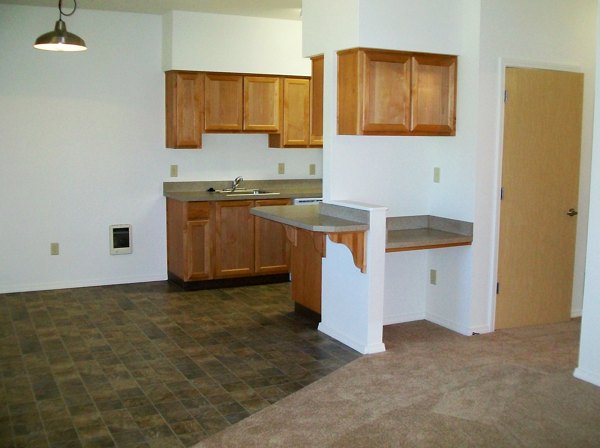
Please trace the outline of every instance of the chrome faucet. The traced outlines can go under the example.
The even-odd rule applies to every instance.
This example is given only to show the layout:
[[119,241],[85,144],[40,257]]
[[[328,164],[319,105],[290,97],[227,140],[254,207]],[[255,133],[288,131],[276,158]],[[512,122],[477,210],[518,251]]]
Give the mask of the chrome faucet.
[[243,177],[241,176],[239,176],[235,178],[232,183],[231,192],[234,192],[242,181],[243,181]]

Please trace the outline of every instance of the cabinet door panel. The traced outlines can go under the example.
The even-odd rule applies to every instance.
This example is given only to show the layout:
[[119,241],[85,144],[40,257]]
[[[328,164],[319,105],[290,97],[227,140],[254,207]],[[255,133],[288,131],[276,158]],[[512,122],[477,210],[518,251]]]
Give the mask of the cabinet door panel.
[[187,273],[185,280],[199,280],[211,278],[210,248],[211,244],[210,221],[207,219],[195,221],[188,221],[186,228],[186,238],[185,246],[187,249]]
[[205,131],[242,131],[243,114],[242,112],[243,102],[243,84],[241,75],[227,75],[211,74],[207,73],[205,76],[205,123],[204,127]]
[[310,84],[308,79],[284,78],[284,85],[283,140],[283,146],[307,146],[309,143],[309,118],[310,112],[309,108],[310,94]]
[[455,131],[456,65],[456,57],[439,55],[420,55],[413,57],[412,70],[412,116],[411,131],[416,132],[439,134],[454,135]]
[[[285,230],[282,224],[255,216],[255,272],[259,274],[272,274],[289,272],[290,254],[290,245],[286,235]],[[284,199],[280,200],[261,200],[255,201],[255,206],[289,205],[291,200]]]
[[410,56],[400,54],[365,51],[364,56],[364,86],[363,132],[408,132],[410,120]]
[[166,148],[201,148],[201,143],[203,104],[203,74],[191,72],[171,72],[166,72]]
[[281,82],[280,77],[248,76],[244,76],[244,119],[243,130],[248,131],[278,132],[280,127]]
[[291,291],[292,299],[303,306],[317,313],[321,313],[322,258],[324,239],[323,234],[316,233],[301,229],[297,229],[297,244],[292,251],[291,266],[292,276]]
[[253,205],[253,201],[220,201],[214,203],[215,211],[215,263],[215,277],[228,277],[250,275],[254,272],[254,220],[249,210]]
[[324,57],[322,56],[312,57],[312,71],[310,83],[310,146],[323,146],[323,96],[324,74]]

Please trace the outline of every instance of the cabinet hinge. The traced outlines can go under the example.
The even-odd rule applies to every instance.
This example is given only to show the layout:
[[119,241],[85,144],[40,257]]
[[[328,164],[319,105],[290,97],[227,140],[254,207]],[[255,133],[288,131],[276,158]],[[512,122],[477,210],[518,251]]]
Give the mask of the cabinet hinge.
[[497,282],[496,287],[496,294],[499,294],[500,288],[499,282]]
[[504,92],[504,103],[507,103],[508,99],[508,92],[506,89]]
[[501,187],[500,194],[500,199],[503,200],[504,196],[504,191],[503,187]]

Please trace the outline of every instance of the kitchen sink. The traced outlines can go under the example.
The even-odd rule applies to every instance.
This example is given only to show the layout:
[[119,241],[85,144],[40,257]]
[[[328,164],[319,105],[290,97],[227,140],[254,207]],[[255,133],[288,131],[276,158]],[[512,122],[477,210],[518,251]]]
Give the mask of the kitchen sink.
[[223,194],[227,196],[251,196],[270,195],[274,195],[281,194],[278,192],[272,192],[259,189],[238,188],[234,190],[230,189],[214,190],[218,193]]
[[231,196],[251,196],[270,195],[274,195],[281,194],[278,192],[271,192],[260,190],[255,190],[248,192],[240,192],[236,191],[228,193],[226,193],[226,196],[230,197]]

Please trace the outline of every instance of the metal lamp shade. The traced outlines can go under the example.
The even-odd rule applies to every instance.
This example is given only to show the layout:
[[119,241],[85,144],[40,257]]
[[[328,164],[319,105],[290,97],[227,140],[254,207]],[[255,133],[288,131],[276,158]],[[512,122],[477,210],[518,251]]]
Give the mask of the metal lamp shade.
[[83,39],[76,35],[67,31],[65,22],[61,19],[56,22],[54,30],[38,37],[35,42],[34,48],[42,50],[59,51],[85,51],[87,48]]

